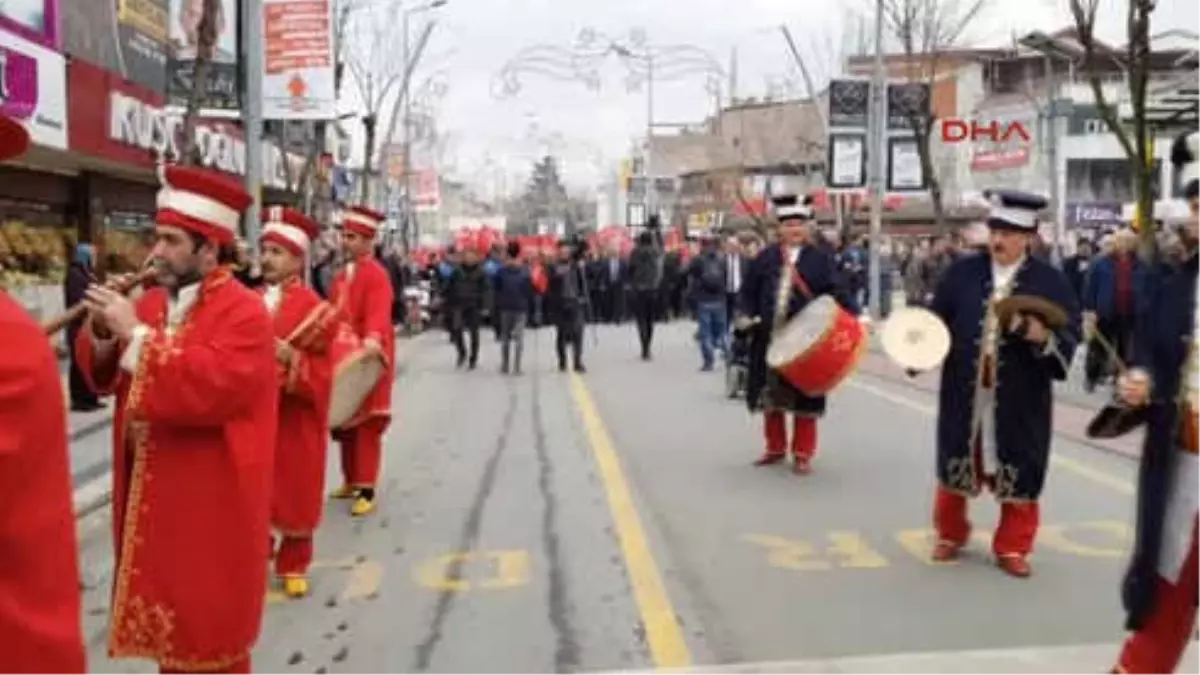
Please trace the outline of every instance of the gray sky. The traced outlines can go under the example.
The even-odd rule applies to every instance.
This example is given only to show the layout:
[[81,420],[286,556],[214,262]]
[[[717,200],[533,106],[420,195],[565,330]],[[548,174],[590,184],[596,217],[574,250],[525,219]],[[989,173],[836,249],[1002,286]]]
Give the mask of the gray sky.
[[[777,26],[785,22],[791,29],[807,59],[823,62],[825,71],[835,68],[839,47],[850,20],[846,12],[874,4],[866,0],[476,0],[451,0],[436,13],[438,24],[415,82],[434,72],[441,72],[448,89],[437,107],[440,129],[449,136],[446,171],[457,178],[496,186],[499,174],[524,172],[535,156],[549,148],[563,158],[565,176],[574,186],[594,183],[602,167],[611,168],[646,131],[646,91],[628,92],[620,59],[610,55],[601,71],[601,88],[594,92],[581,83],[556,81],[536,74],[522,76],[520,93],[502,101],[492,96],[493,83],[502,66],[524,48],[540,45],[571,47],[582,29],[592,28],[617,39],[641,27],[654,45],[691,45],[704,49],[728,69],[732,49],[738,53],[738,95],[763,96],[770,80],[798,79]],[[1066,0],[999,0],[973,28],[971,42],[981,46],[1008,43],[1013,32],[1064,27],[1069,23]],[[706,92],[704,77],[698,74],[655,85],[655,122],[698,122],[713,109],[712,95]],[[1154,31],[1183,26],[1196,30],[1200,11],[1196,0],[1159,0]],[[1125,0],[1102,0],[1100,37],[1122,42]],[[424,19],[413,18],[414,35]]]

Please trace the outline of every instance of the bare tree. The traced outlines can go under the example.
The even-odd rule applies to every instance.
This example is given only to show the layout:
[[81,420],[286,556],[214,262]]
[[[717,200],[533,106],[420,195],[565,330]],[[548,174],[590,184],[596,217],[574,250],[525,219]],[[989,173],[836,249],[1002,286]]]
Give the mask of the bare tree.
[[377,142],[377,123],[386,103],[395,98],[395,92],[403,81],[405,61],[397,51],[400,41],[396,38],[400,30],[401,10],[397,4],[391,3],[385,6],[364,6],[348,15],[345,30],[347,38],[344,62],[364,111],[362,119],[365,133],[364,146],[364,160],[360,188],[360,199],[368,203],[370,196],[370,179],[374,170],[375,149]]
[[930,99],[922,105],[909,106],[905,112],[909,126],[916,139],[917,150],[922,170],[927,179],[935,226],[940,232],[947,229],[942,181],[938,173],[931,143],[937,123],[937,114],[932,105],[932,92],[938,78],[945,70],[954,67],[951,51],[964,46],[967,30],[988,4],[988,0],[883,0],[885,24],[901,45],[904,58],[902,75],[906,82],[924,84],[930,92]]
[[[1127,0],[1126,20],[1127,44],[1124,50],[1113,49],[1097,40],[1095,30],[1099,0],[1069,0],[1069,6],[1074,22],[1078,41],[1083,51],[1080,66],[1091,87],[1099,114],[1116,138],[1133,166],[1134,189],[1139,217],[1142,254],[1150,260],[1154,257],[1156,246],[1154,227],[1146,225],[1153,220],[1154,196],[1153,192],[1154,164],[1153,148],[1151,144],[1153,130],[1147,117],[1147,90],[1151,64],[1150,24],[1156,0]],[[1105,65],[1116,64],[1125,74],[1130,98],[1131,116],[1130,124],[1123,124],[1117,107],[1104,94],[1101,77]]]
[[180,163],[186,166],[198,164],[200,160],[200,151],[195,144],[195,131],[200,113],[200,108],[208,88],[213,52],[219,36],[220,25],[229,18],[223,16],[223,6],[221,0],[204,0],[200,20],[197,27],[197,46],[194,64],[192,88],[190,92],[183,119],[183,147],[181,152]]

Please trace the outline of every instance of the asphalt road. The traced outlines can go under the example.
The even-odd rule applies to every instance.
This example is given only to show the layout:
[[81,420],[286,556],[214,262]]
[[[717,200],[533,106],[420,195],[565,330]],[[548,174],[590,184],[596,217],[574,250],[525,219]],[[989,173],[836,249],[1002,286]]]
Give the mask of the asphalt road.
[[[290,602],[271,590],[264,631],[255,655],[255,669],[272,672],[526,672],[726,666],[741,670],[954,672],[959,671],[1104,672],[1122,637],[1117,587],[1130,539],[1134,463],[1059,438],[1043,506],[1043,525],[1031,580],[1007,578],[991,563],[985,538],[958,564],[935,565],[928,562],[928,526],[933,484],[933,403],[928,393],[862,375],[838,391],[820,428],[820,447],[813,475],[796,478],[785,467],[755,468],[749,465],[761,450],[758,420],[722,396],[721,374],[700,374],[690,325],[660,326],[655,361],[638,361],[632,325],[588,331],[587,375],[559,374],[554,366],[552,330],[527,333],[527,369],[523,378],[499,376],[497,347],[486,333],[478,372],[455,371],[452,349],[441,332],[414,341],[396,392],[397,418],[389,432],[379,511],[362,521],[349,518],[345,503],[330,502],[319,534],[312,597]],[[83,522],[87,627],[93,638],[91,668],[102,671],[154,670],[149,664],[106,661],[103,645],[111,562],[103,510]],[[981,499],[972,508],[980,538],[995,522],[995,505]],[[1194,648],[1183,667],[1197,670]]]

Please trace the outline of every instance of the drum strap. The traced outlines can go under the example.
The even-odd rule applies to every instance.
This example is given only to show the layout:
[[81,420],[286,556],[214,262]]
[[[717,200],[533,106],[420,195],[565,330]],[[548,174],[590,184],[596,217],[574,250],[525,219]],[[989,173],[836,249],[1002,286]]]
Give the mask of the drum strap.
[[808,299],[812,300],[814,296],[809,286],[794,264],[786,259],[786,253],[782,263],[790,270],[792,285]]

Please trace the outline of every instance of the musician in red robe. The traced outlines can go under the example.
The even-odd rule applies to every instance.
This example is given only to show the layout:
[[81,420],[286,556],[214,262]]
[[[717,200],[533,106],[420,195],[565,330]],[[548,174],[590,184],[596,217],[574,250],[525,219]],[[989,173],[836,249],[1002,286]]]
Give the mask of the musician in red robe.
[[81,368],[97,394],[115,393],[113,518],[116,565],[108,645],[110,656],[154,659],[163,672],[250,672],[250,654],[260,630],[266,581],[272,473],[278,410],[274,337],[270,317],[260,297],[233,278],[234,236],[251,196],[239,185],[209,170],[166,166],[156,214],[156,240],[151,252],[157,284],[134,303],[107,289],[94,286],[86,293],[91,314],[77,344]]
[[[0,672],[84,672],[86,663],[81,627],[81,613],[75,520],[69,471],[65,405],[57,362],[46,335],[17,303],[0,290],[0,333],[4,345],[0,352]],[[21,155],[30,143],[26,129],[16,122],[0,115],[0,160]]]
[[328,348],[336,322],[336,312],[302,281],[307,254],[312,241],[320,234],[320,226],[302,213],[285,207],[270,207],[263,212],[262,267],[265,284],[262,290],[263,299],[274,320],[280,392],[272,507],[272,525],[282,536],[275,554],[275,574],[282,579],[285,595],[295,598],[308,593],[307,572],[313,557],[313,534],[321,518],[326,462],[326,436],[332,369]]
[[391,420],[391,391],[394,373],[394,335],[391,318],[394,294],[389,274],[373,255],[375,237],[386,216],[364,207],[354,207],[345,212],[343,218],[343,246],[347,265],[335,277],[329,299],[354,333],[362,340],[364,348],[379,353],[386,362],[385,372],[353,418],[333,434],[340,444],[343,484],[332,496],[339,499],[354,499],[350,514],[357,516],[368,515],[374,508],[382,451],[382,437]]

